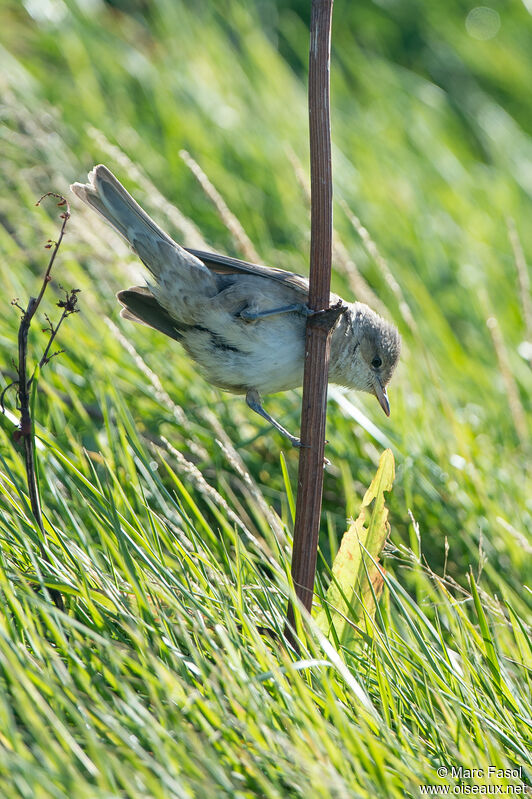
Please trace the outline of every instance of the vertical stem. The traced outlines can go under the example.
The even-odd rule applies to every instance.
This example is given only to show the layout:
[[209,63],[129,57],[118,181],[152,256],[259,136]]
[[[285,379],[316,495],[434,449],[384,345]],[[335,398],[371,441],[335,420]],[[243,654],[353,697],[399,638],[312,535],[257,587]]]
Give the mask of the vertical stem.
[[[18,340],[19,361],[18,366],[18,394],[21,412],[19,429],[23,444],[29,497],[33,515],[44,542],[45,536],[41,506],[37,482],[34,449],[33,425],[30,410],[30,388],[31,382],[27,376],[27,344],[28,334],[32,318],[41,298],[31,297],[19,327]],[[48,592],[57,609],[64,610],[64,605],[61,592],[54,588],[49,588]],[[39,545],[42,559],[49,562],[49,558],[44,548],[44,544],[40,540]]]
[[[307,610],[311,610],[315,576],[322,500],[330,331],[338,314],[316,314],[307,320],[302,411],[301,438],[292,566],[292,576],[297,597]],[[329,308],[332,252],[332,177],[329,90],[330,46],[333,0],[312,0],[309,63],[309,108],[311,195],[311,240],[309,305],[314,311]],[[294,608],[289,604],[286,632],[288,639],[295,642],[290,630],[294,628]]]
[[[67,201],[59,194],[48,192],[40,198],[36,205],[40,204],[45,197],[52,196],[59,200],[58,205],[66,208],[61,215],[62,222],[58,240],[52,245],[51,240],[46,246],[52,250],[39,293],[37,297],[31,297],[20,323],[18,337],[18,396],[20,408],[20,422],[16,440],[22,438],[30,504],[35,521],[42,538],[39,542],[40,553],[43,560],[51,562],[44,545],[46,536],[43,521],[36,471],[33,425],[30,408],[30,389],[32,378],[28,379],[27,372],[27,359],[28,335],[32,320],[40,304],[51,278],[51,271],[63,238],[70,213]],[[64,610],[64,603],[60,591],[54,588],[47,589],[50,597],[59,610]],[[64,312],[58,326],[52,331],[51,342],[55,337],[56,333],[66,314]],[[40,365],[44,365],[49,351],[50,341]]]
[[[20,431],[23,442],[29,495],[32,511],[36,522],[44,538],[44,529],[36,476],[34,453],[34,442],[31,416],[30,411],[30,382],[27,377],[27,341],[30,324],[37,304],[36,297],[31,297],[19,328],[18,341],[19,358],[18,375],[19,379],[18,383],[19,387],[18,392],[21,413],[20,422]],[[45,556],[44,550],[41,543],[41,555]]]
[[[31,321],[42,296],[38,298],[31,297],[19,327],[18,340],[19,361],[18,366],[18,394],[21,414],[19,430],[23,442],[28,491],[32,512],[43,539],[39,544],[41,556],[45,561],[50,562],[44,546],[45,533],[37,481],[34,451],[34,442],[33,425],[30,410],[30,388],[31,382],[27,376],[27,340]],[[61,592],[54,588],[48,588],[48,592],[53,602],[59,610],[64,610],[64,604]]]

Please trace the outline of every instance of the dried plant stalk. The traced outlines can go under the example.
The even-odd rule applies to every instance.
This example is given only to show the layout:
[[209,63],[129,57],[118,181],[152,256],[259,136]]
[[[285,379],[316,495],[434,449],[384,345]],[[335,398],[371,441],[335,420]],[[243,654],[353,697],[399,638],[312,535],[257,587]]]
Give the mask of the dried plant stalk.
[[[307,321],[302,409],[301,442],[292,563],[292,577],[297,597],[305,609],[311,611],[315,576],[322,501],[330,332],[342,309],[335,308],[324,314],[311,315]],[[311,15],[309,65],[309,110],[311,177],[311,241],[309,307],[313,310],[329,309],[332,253],[332,177],[329,86],[330,47],[333,0],[313,0]],[[288,608],[286,638],[294,645],[295,611],[291,603]]]

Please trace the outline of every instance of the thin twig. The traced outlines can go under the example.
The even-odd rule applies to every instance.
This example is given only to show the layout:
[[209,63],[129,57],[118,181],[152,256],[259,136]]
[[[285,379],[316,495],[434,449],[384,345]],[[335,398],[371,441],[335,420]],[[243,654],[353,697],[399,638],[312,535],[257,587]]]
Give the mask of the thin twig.
[[[322,503],[327,387],[331,328],[342,311],[341,306],[324,314],[312,314],[307,321],[302,409],[301,442],[292,564],[292,576],[296,595],[306,610],[311,611],[316,568],[317,550]],[[309,60],[309,110],[311,186],[311,248],[309,290],[309,307],[314,310],[329,309],[332,254],[332,174],[329,97],[329,67],[333,0],[312,0]],[[289,604],[285,634],[288,641],[297,647],[295,636],[295,608]]]
[[47,364],[52,358],[64,352],[64,350],[59,350],[51,355],[48,354],[62,324],[67,317],[74,313],[78,313],[77,302],[77,295],[80,289],[75,289],[65,293],[65,300],[60,301],[56,304],[63,309],[62,314],[56,326],[51,323],[50,319],[46,316],[48,322],[51,335],[42,357],[39,363],[40,368]]
[[3,390],[0,396],[0,408],[3,414],[5,414],[5,396],[8,390],[16,385],[18,385],[18,380],[14,380],[8,384]]
[[[45,532],[36,473],[33,427],[30,409],[32,377],[28,378],[27,365],[28,335],[32,320],[41,302],[51,278],[51,271],[64,235],[70,212],[66,199],[59,194],[48,192],[40,198],[36,205],[40,204],[45,197],[52,196],[59,200],[58,205],[65,208],[61,216],[62,222],[57,242],[49,239],[45,247],[52,250],[38,297],[31,297],[21,319],[18,335],[18,396],[20,415],[19,427],[13,435],[15,441],[23,440],[24,455],[29,497],[33,515],[43,540],[38,542],[42,558],[50,564],[50,559],[44,547]],[[60,321],[55,330],[51,325],[52,335],[40,364],[41,367],[49,360],[48,355],[50,345],[65,315],[71,312],[65,307]],[[64,610],[63,596],[57,589],[47,589],[57,609]],[[15,301],[16,307],[22,307]]]
[[36,206],[40,205],[44,199],[50,196],[59,199],[58,206],[65,206],[65,211],[59,216],[62,220],[59,237],[57,241],[48,240],[46,247],[52,251],[39,294],[32,304],[33,297],[30,300],[26,314],[31,313],[27,319],[28,329],[32,318],[40,304],[42,298],[51,279],[51,271],[63,239],[67,223],[70,217],[70,208],[68,202],[62,195],[51,192],[47,192],[37,201]]

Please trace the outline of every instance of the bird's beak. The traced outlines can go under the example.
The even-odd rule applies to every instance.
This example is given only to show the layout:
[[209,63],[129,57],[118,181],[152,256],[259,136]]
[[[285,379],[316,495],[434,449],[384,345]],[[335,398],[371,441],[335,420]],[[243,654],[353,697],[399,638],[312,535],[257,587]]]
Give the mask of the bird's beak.
[[390,406],[385,386],[384,388],[377,377],[374,386],[374,393],[386,415],[390,417]]

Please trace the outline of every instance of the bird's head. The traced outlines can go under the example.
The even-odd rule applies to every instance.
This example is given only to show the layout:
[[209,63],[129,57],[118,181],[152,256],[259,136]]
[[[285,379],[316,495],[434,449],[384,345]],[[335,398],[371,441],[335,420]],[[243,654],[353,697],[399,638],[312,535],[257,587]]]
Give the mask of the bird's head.
[[[339,341],[341,354],[336,346],[339,357],[335,366],[333,380],[347,386],[373,394],[378,400],[384,412],[389,416],[390,410],[386,389],[399,360],[401,340],[397,329],[363,303],[356,303],[349,306],[348,321],[348,329],[344,331],[343,348]],[[350,340],[355,342],[354,351],[347,353],[344,348]],[[331,352],[333,364],[334,364],[334,356]]]

